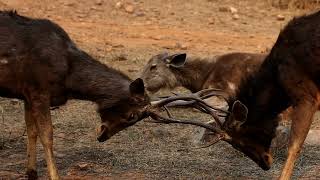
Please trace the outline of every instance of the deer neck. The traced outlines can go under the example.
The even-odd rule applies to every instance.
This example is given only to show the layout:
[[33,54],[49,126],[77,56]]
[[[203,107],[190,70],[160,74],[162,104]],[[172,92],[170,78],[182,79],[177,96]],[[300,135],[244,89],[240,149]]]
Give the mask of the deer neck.
[[175,74],[177,81],[178,84],[188,89],[193,92],[195,92],[199,91],[203,89],[203,85],[207,79],[211,72],[214,66],[215,60],[209,61],[207,59],[193,58],[188,58],[187,62],[186,63],[183,68],[177,69],[175,69]]
[[128,97],[130,93],[129,91],[129,87],[131,80],[127,76],[122,73],[103,64],[95,60],[84,52],[80,52],[72,55],[70,75],[68,77],[66,81],[66,86],[68,90],[70,98],[93,101],[97,103],[99,107],[104,106],[110,106],[118,101],[122,98]]
[[[262,130],[268,134],[273,137],[278,123],[279,119],[277,118],[279,114],[290,106],[290,101],[285,91],[282,87],[278,80],[278,68],[274,65],[268,60],[266,60],[258,71],[254,73],[242,82],[234,99],[232,100],[239,100],[248,107],[248,115],[247,120],[245,124],[252,127],[252,126]],[[229,107],[232,107],[230,103],[229,101]]]

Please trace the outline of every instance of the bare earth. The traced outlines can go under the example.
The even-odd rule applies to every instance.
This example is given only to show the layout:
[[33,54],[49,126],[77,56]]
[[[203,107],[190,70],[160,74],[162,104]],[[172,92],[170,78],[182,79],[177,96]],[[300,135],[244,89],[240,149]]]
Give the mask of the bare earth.
[[[137,0],[123,0],[120,8],[115,7],[118,1],[114,0],[54,0],[0,0],[0,9],[15,9],[21,14],[33,17],[48,18],[54,21],[63,27],[80,47],[101,61],[128,74],[133,78],[137,78],[143,66],[152,55],[163,51],[178,52],[187,52],[192,55],[207,56],[235,51],[258,52],[265,52],[272,47],[280,30],[292,17],[312,11],[310,10],[282,10],[272,7],[268,2],[253,0]],[[285,159],[285,150],[275,150],[275,161],[273,167],[268,171],[263,171],[250,160],[224,142],[209,148],[195,150],[190,148],[195,147],[194,141],[198,128],[180,125],[164,125],[154,124],[143,121],[123,131],[104,143],[97,143],[95,129],[99,123],[99,118],[95,111],[95,106],[92,102],[76,101],[69,101],[67,105],[51,112],[54,123],[54,140],[58,167],[61,175],[65,179],[275,179],[279,174]],[[0,104],[0,179],[12,179],[23,178],[26,160],[26,145],[25,124],[23,118],[23,103],[15,100],[1,99]],[[305,146],[301,156],[298,160],[294,174],[294,179],[320,179],[320,145],[318,146]],[[192,110],[174,110],[175,115],[184,118],[194,118],[208,122],[209,117]],[[38,168],[41,179],[47,179],[46,165],[41,145],[39,144]],[[232,13],[224,10],[231,6],[238,10],[239,19],[234,19]],[[320,122],[316,116],[312,129],[320,129]],[[276,20],[279,13],[286,18],[282,21]],[[133,12],[127,6],[132,4]]]

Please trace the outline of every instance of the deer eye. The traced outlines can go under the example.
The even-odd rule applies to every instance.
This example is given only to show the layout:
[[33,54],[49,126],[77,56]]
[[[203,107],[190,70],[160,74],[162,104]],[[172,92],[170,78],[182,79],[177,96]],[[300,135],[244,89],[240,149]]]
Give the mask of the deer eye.
[[135,120],[135,116],[136,117],[134,113],[131,113],[128,119],[128,121],[130,121]]

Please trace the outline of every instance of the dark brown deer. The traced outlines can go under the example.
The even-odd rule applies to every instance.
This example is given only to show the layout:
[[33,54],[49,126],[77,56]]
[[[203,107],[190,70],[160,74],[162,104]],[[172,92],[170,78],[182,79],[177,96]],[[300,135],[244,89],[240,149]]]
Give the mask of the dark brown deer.
[[151,114],[154,118],[161,118],[154,111],[164,104],[150,106],[149,98],[145,93],[143,81],[140,78],[133,81],[128,77],[122,73],[107,66],[99,62],[77,47],[62,28],[56,24],[48,20],[42,19],[33,19],[19,15],[15,12],[9,11],[0,11],[0,97],[17,98],[23,100],[25,105],[25,118],[27,129],[28,140],[27,149],[27,174],[29,179],[37,179],[36,162],[36,146],[38,135],[44,148],[50,179],[59,179],[53,152],[53,131],[50,113],[50,107],[60,106],[66,103],[68,99],[77,99],[93,101],[98,105],[98,109],[101,119],[101,125],[100,132],[97,139],[101,142],[105,141],[116,133],[136,123]]
[[16,98],[23,100],[25,105],[25,119],[27,127],[28,141],[27,152],[28,156],[27,169],[27,175],[31,179],[37,178],[36,167],[36,145],[38,135],[44,148],[50,179],[59,179],[53,153],[53,133],[52,124],[50,116],[50,107],[65,104],[67,100],[73,98],[78,99],[89,100],[97,103],[100,115],[102,120],[101,127],[101,132],[98,139],[101,142],[106,140],[116,133],[140,120],[144,117],[144,108],[149,105],[149,99],[145,94],[143,81],[140,79],[133,81],[121,72],[110,68],[95,60],[82,50],[79,50],[63,29],[49,20],[35,19],[21,16],[14,12],[0,12],[0,93],[1,97]]
[[[17,98],[23,100],[25,105],[25,119],[27,127],[28,140],[27,151],[28,156],[27,165],[27,174],[29,179],[37,179],[36,164],[36,144],[38,135],[44,148],[50,179],[59,179],[53,153],[53,132],[50,111],[50,107],[56,107],[65,104],[68,99],[77,99],[93,101],[98,105],[98,109],[101,119],[101,123],[100,132],[97,138],[99,142],[104,142],[118,132],[132,125],[146,117],[150,116],[163,122],[170,121],[201,126],[215,131],[210,125],[199,122],[177,120],[160,116],[155,112],[160,108],[167,104],[176,100],[200,100],[192,96],[168,98],[167,102],[160,102],[151,104],[149,98],[145,93],[143,80],[139,78],[133,81],[124,74],[105,65],[94,59],[85,52],[78,48],[63,29],[56,24],[48,20],[42,19],[33,19],[19,15],[15,12],[11,11],[0,11],[0,97]],[[215,91],[210,94],[215,95]]]
[[241,53],[230,53],[210,58],[188,57],[185,53],[169,55],[168,53],[162,53],[152,57],[145,66],[141,76],[145,83],[146,89],[152,93],[154,93],[162,89],[167,88],[172,89],[181,86],[187,88],[192,92],[196,92],[204,89],[215,88],[223,90],[230,96],[234,94],[242,78],[247,77],[252,72],[257,69],[265,58],[265,54]]
[[290,179],[293,171],[295,162],[298,156],[311,125],[313,116],[319,107],[320,99],[319,86],[320,88],[320,11],[316,13],[291,20],[280,33],[276,42],[260,68],[240,84],[239,88],[235,96],[228,101],[230,114],[227,116],[226,120],[220,127],[221,133],[216,134],[222,139],[228,142],[234,147],[245,154],[259,165],[263,170],[269,170],[273,160],[270,150],[271,141],[275,136],[276,128],[279,121],[277,117],[281,112],[292,105],[292,121],[287,159],[281,174],[280,179]]

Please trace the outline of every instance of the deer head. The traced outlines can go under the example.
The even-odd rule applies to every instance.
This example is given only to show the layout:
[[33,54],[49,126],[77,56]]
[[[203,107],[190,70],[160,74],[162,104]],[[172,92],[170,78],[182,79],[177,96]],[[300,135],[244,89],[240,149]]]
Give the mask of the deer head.
[[99,142],[104,142],[118,132],[126,128],[147,117],[146,110],[149,107],[150,103],[149,97],[145,94],[144,85],[142,79],[138,78],[129,85],[129,95],[124,97],[110,107],[106,108],[101,108],[99,111],[101,118],[101,125],[98,134],[98,138],[97,138]]
[[[273,132],[269,132],[262,127],[257,127],[248,122],[248,108],[244,104],[237,100],[229,104],[229,111],[224,111],[223,109],[219,109],[212,107],[201,100],[213,95],[224,96],[226,95],[220,92],[218,93],[208,94],[208,90],[204,90],[199,92],[195,93],[191,96],[189,95],[183,98],[181,96],[176,98],[185,100],[185,102],[180,102],[176,101],[170,104],[176,106],[191,106],[196,108],[206,113],[211,115],[215,121],[213,122],[203,124],[198,122],[191,121],[185,122],[174,122],[179,123],[191,124],[203,127],[211,131],[212,131],[213,137],[211,136],[214,141],[210,144],[212,145],[222,140],[232,145],[233,147],[242,152],[259,165],[262,169],[267,170],[269,169],[273,161],[270,151],[271,142],[274,136],[275,136]],[[219,118],[218,115],[225,117],[223,118]],[[168,101],[168,98],[162,101]],[[170,98],[173,100],[173,97]]]
[[154,93],[160,90],[161,88],[166,87],[170,89],[172,89],[177,86],[177,80],[175,74],[172,70],[178,69],[183,67],[186,61],[186,55],[185,53],[169,55],[168,53],[163,53],[152,57],[148,62],[146,66],[145,66],[141,76],[145,83],[146,87],[146,88],[149,92]]
[[266,132],[263,128],[257,127],[251,125],[247,122],[248,110],[246,106],[239,101],[235,101],[230,108],[230,112],[229,116],[227,116],[226,120],[223,124],[222,128],[224,132],[228,134],[231,138],[227,142],[231,144],[233,147],[242,152],[259,165],[262,169],[266,170],[270,169],[273,159],[270,150],[271,142],[274,136],[270,132]]

